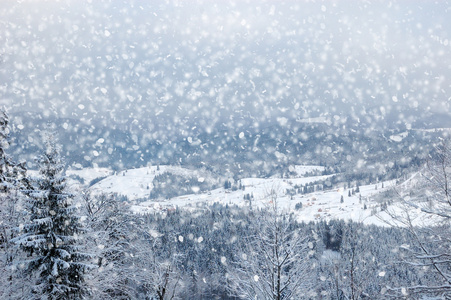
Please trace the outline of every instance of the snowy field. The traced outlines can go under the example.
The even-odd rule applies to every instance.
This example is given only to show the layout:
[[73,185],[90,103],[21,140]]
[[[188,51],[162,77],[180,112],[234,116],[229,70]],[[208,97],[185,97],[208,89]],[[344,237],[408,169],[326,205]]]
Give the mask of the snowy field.
[[[152,189],[152,182],[155,177],[166,172],[187,177],[197,177],[200,182],[214,180],[208,172],[200,170],[192,170],[176,166],[161,165],[120,171],[115,173],[108,169],[100,168],[90,168],[79,170],[68,170],[66,174],[78,176],[84,179],[86,184],[97,178],[102,179],[91,187],[90,191],[94,194],[107,193],[115,193],[126,196],[133,202],[132,211],[137,214],[156,213],[177,207],[182,207],[194,210],[199,205],[204,204],[211,205],[215,203],[262,208],[271,204],[271,192],[275,193],[280,208],[285,212],[295,213],[299,221],[308,222],[312,221],[338,219],[359,221],[365,223],[386,226],[394,220],[385,212],[381,212],[380,204],[376,199],[379,194],[395,187],[395,181],[386,181],[359,187],[361,192],[349,195],[350,189],[338,188],[304,194],[299,193],[292,196],[287,194],[287,190],[292,190],[311,183],[325,181],[334,175],[308,176],[306,174],[318,174],[325,169],[320,166],[291,166],[289,170],[297,173],[291,178],[241,178],[241,184],[245,188],[235,190],[219,188],[201,193],[183,195],[169,199],[147,200]],[[410,178],[396,187],[397,190],[408,189],[415,185],[417,174],[413,174]],[[433,221],[423,214],[418,213],[414,215],[416,225],[423,225]],[[393,205],[389,205],[387,211],[401,216],[404,208],[398,203]],[[251,201],[245,200],[246,196],[253,196]],[[296,210],[296,205],[302,203],[302,208]]]
[[208,173],[203,171],[186,169],[181,167],[175,166],[161,165],[163,166],[155,166],[133,169],[117,172],[93,185],[90,189],[94,194],[99,193],[115,193],[126,196],[131,200],[146,198],[148,198],[152,187],[152,182],[155,177],[166,172],[187,177],[197,177],[199,181],[206,180]]
[[[297,194],[292,197],[285,194],[285,190],[297,184],[306,183],[325,179],[329,176],[319,176],[299,179],[262,179],[252,178],[242,179],[242,182],[245,186],[245,190],[229,191],[222,188],[213,190],[205,194],[195,195],[186,195],[163,201],[147,201],[133,206],[132,208],[135,213],[144,213],[160,211],[170,207],[194,207],[199,203],[204,203],[211,204],[215,203],[228,204],[243,206],[263,207],[271,205],[271,198],[268,196],[272,190],[276,192],[278,203],[283,210],[287,212],[294,212],[297,216],[297,220],[306,222],[320,220],[340,219],[360,221],[367,224],[387,225],[380,217],[372,214],[372,208],[378,206],[378,203],[372,202],[372,197],[388,189],[389,188],[381,188],[381,183],[378,184],[379,188],[375,191],[375,185],[361,186],[359,194],[352,195],[348,198],[348,190],[341,189],[316,192],[303,195]],[[253,194],[254,198],[251,202],[243,199],[246,194]],[[297,203],[302,203],[302,208],[298,210],[294,209]],[[390,186],[391,182],[385,182],[383,186]],[[361,194],[362,201],[358,200]],[[340,202],[343,195],[343,203]],[[363,209],[366,203],[367,209]]]
[[[103,168],[72,169],[67,171],[68,176],[78,176],[84,179],[85,185],[90,183],[93,179],[102,179],[89,188],[92,194],[109,193],[114,193],[125,196],[133,202],[132,211],[137,214],[163,212],[168,209],[179,207],[194,209],[199,205],[204,204],[211,205],[215,203],[262,208],[271,204],[271,192],[275,193],[280,208],[285,212],[295,213],[299,221],[308,222],[312,221],[338,219],[359,221],[365,223],[386,226],[394,220],[385,212],[381,212],[380,204],[376,199],[379,194],[395,187],[395,181],[382,182],[359,187],[361,192],[349,195],[350,189],[338,188],[304,194],[299,193],[292,196],[287,194],[287,190],[297,189],[302,186],[316,182],[325,181],[334,175],[308,176],[308,174],[320,174],[325,167],[302,165],[290,166],[290,171],[295,172],[292,178],[241,178],[241,184],[245,188],[235,190],[219,188],[201,193],[183,195],[169,199],[147,200],[153,187],[152,182],[155,177],[166,172],[186,177],[197,177],[200,182],[218,180],[212,178],[208,172],[200,170],[192,170],[177,166],[161,165],[132,169],[116,172]],[[410,189],[415,185],[417,174],[413,174],[411,177],[396,187],[397,190]],[[417,225],[423,225],[433,221],[423,214],[413,214]],[[398,203],[394,205],[389,205],[387,211],[401,216],[404,208]],[[251,201],[245,200],[246,196],[253,196]],[[296,205],[302,203],[302,208],[296,210]]]
[[[348,189],[341,188],[304,194],[287,195],[287,190],[297,189],[307,184],[326,180],[334,175],[310,176],[305,175],[314,173],[318,174],[325,169],[319,166],[291,166],[289,171],[295,171],[293,178],[245,178],[240,181],[245,189],[232,190],[221,187],[204,193],[183,195],[169,199],[149,200],[141,202],[135,202],[139,199],[148,199],[152,186],[152,181],[156,176],[165,172],[169,172],[177,175],[198,177],[199,181],[212,180],[207,172],[187,169],[183,167],[162,165],[133,169],[112,173],[106,169],[97,169],[73,170],[68,172],[69,175],[73,174],[85,178],[86,182],[99,177],[107,177],[90,187],[92,193],[115,193],[126,196],[135,203],[132,207],[133,212],[138,214],[160,212],[176,207],[194,208],[200,204],[212,204],[216,203],[236,205],[241,206],[264,207],[271,204],[271,190],[276,194],[278,203],[285,212],[292,212],[296,214],[298,220],[306,222],[321,220],[339,219],[359,221],[368,224],[386,225],[386,222],[380,219],[390,219],[386,213],[374,213],[380,211],[380,204],[375,200],[375,196],[393,187],[395,182],[386,182],[364,186],[360,186],[360,192],[350,196]],[[295,209],[297,203],[302,203],[302,208]],[[253,196],[251,201],[245,200],[246,196]],[[391,210],[401,210],[396,207],[390,207]],[[343,195],[343,202],[340,201]]]

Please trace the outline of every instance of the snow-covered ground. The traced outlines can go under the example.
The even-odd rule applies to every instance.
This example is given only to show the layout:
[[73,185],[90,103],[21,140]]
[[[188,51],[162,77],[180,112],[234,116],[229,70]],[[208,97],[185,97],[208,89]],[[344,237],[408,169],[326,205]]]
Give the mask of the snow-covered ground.
[[[160,211],[175,207],[194,207],[200,203],[210,204],[217,203],[244,206],[263,207],[269,204],[271,200],[269,195],[273,190],[277,195],[277,200],[281,208],[287,211],[294,212],[297,216],[299,221],[307,221],[337,219],[349,219],[374,224],[383,224],[379,217],[374,215],[373,210],[379,203],[372,202],[373,196],[389,188],[394,183],[384,182],[385,189],[380,182],[377,190],[374,184],[360,187],[360,192],[348,197],[348,190],[340,189],[316,192],[303,195],[299,194],[291,196],[286,194],[287,189],[292,189],[296,186],[304,185],[308,183],[326,180],[333,175],[301,177],[307,173],[316,170],[322,171],[323,167],[313,166],[294,166],[297,174],[295,178],[284,179],[280,178],[245,178],[240,181],[245,190],[239,189],[234,191],[225,189],[221,187],[204,193],[184,195],[166,200],[150,200],[134,204],[131,209],[137,214]],[[129,170],[116,173],[102,180],[90,189],[95,192],[116,193],[127,196],[131,200],[147,198],[152,188],[152,181],[155,176],[167,171],[176,174],[187,176],[197,176],[201,179],[205,175],[198,171],[185,169],[180,167],[161,165],[158,171],[156,166]],[[250,201],[244,199],[246,195],[252,195],[254,199]],[[302,203],[302,209],[295,210],[296,203]],[[342,204],[340,201],[342,194],[344,200]],[[367,209],[363,209],[366,203]]]
[[[132,211],[138,214],[159,212],[176,207],[195,207],[199,204],[208,204],[218,203],[242,206],[263,207],[270,205],[272,201],[270,195],[273,191],[277,196],[278,204],[283,211],[295,213],[299,221],[307,222],[311,221],[337,219],[360,221],[366,224],[387,225],[387,221],[391,221],[390,216],[384,212],[380,212],[380,203],[375,200],[378,194],[394,187],[395,181],[389,181],[359,187],[360,192],[349,196],[349,190],[342,187],[323,191],[318,191],[306,194],[296,194],[292,196],[287,194],[287,190],[292,190],[313,182],[325,181],[334,175],[306,176],[316,171],[322,172],[325,168],[318,166],[304,166],[298,165],[290,167],[290,171],[295,171],[296,175],[291,178],[247,178],[241,179],[241,184],[245,188],[235,190],[219,188],[202,193],[182,195],[168,200],[162,199],[137,202],[132,206]],[[96,178],[106,177],[89,188],[94,193],[115,193],[126,196],[132,201],[140,199],[148,199],[155,176],[167,172],[183,176],[196,176],[200,181],[213,180],[206,171],[192,170],[176,166],[161,165],[127,170],[114,173],[107,169],[95,169],[69,170],[67,175],[77,175],[85,179],[87,183]],[[402,207],[397,204],[389,206],[388,211],[402,213]],[[415,180],[413,176],[397,187],[401,189]],[[302,208],[296,210],[296,205],[302,202]],[[251,201],[244,199],[252,195]],[[340,202],[343,195],[343,203]]]
[[[193,205],[200,202],[211,204],[215,203],[228,204],[232,204],[243,206],[264,207],[271,204],[271,197],[268,196],[273,189],[277,194],[277,201],[281,208],[289,212],[294,212],[297,216],[299,221],[307,221],[338,219],[361,221],[368,224],[386,225],[378,216],[372,214],[372,208],[376,207],[378,204],[371,201],[372,196],[387,189],[387,188],[375,190],[375,185],[364,186],[360,187],[360,193],[348,197],[348,191],[343,189],[316,192],[304,195],[297,194],[292,197],[285,194],[285,189],[295,182],[299,183],[302,180],[268,179],[258,179],[248,178],[241,181],[246,186],[245,190],[227,191],[221,188],[211,191],[207,194],[195,195],[185,195],[161,202],[147,201],[133,206],[132,210],[136,213],[142,213],[149,212],[169,207]],[[253,194],[254,198],[251,202],[243,199],[245,194]],[[302,203],[302,208],[298,210],[295,209],[295,205],[300,202]],[[321,177],[304,178],[311,180],[318,179],[322,179],[327,176],[319,176]],[[344,203],[339,203],[343,194]],[[359,199],[359,195],[362,195],[362,203]],[[366,203],[367,209],[363,209]]]
[[400,142],[401,141],[408,136],[409,133],[406,131],[407,132],[403,132],[396,135],[392,135],[391,134],[390,139],[396,142]]
[[166,172],[187,177],[192,176],[197,177],[199,181],[204,181],[208,175],[207,172],[198,170],[192,170],[176,166],[161,165],[163,166],[153,166],[127,170],[118,172],[115,173],[98,182],[90,188],[91,192],[96,193],[115,193],[126,196],[131,200],[146,198],[148,198],[152,187],[152,182],[155,177]]

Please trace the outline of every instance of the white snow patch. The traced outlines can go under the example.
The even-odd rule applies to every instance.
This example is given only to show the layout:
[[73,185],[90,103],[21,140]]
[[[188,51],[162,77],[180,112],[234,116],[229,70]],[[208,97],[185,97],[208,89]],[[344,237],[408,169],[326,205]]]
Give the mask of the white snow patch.
[[396,135],[392,135],[391,134],[390,139],[396,142],[400,142],[405,138],[408,136],[408,132],[404,132]]

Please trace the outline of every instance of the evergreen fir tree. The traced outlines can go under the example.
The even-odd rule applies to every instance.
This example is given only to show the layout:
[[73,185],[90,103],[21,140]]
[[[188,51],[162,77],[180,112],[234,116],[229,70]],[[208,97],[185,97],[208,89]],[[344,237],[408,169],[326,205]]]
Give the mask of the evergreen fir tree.
[[91,267],[83,262],[91,257],[80,252],[78,235],[82,230],[76,210],[72,202],[74,195],[66,191],[66,179],[63,166],[58,147],[52,135],[48,134],[45,139],[46,149],[39,161],[39,176],[31,180],[32,188],[25,191],[27,197],[27,206],[30,217],[29,223],[24,225],[22,230],[23,234],[15,239],[16,243],[31,257],[25,262],[25,273],[35,280],[31,287],[32,298],[41,299],[81,299],[89,293],[83,274]]
[[0,192],[5,193],[12,189],[19,186],[23,181],[25,177],[26,169],[24,163],[19,164],[14,162],[8,154],[7,156],[6,150],[9,145],[9,117],[4,109],[0,109]]
[[0,271],[3,279],[0,283],[0,299],[9,299],[19,297],[17,291],[23,287],[23,281],[19,274],[13,271],[12,265],[18,254],[15,246],[12,240],[16,237],[17,233],[16,229],[22,221],[21,204],[23,198],[20,191],[25,185],[26,172],[25,163],[17,163],[6,153],[9,145],[9,117],[4,109],[0,109]]

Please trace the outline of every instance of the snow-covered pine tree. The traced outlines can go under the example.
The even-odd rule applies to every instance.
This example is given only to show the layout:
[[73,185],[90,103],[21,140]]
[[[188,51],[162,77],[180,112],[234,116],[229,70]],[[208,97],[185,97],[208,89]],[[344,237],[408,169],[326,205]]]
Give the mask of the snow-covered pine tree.
[[[13,171],[15,165],[5,151],[9,144],[8,140],[9,138],[9,119],[7,114],[4,110],[0,110],[0,215],[1,219],[0,222],[1,226],[0,237],[0,245],[2,249],[7,248],[8,249],[11,225],[3,217],[7,217],[8,213],[9,203],[11,192],[14,186],[14,178],[12,177]],[[6,251],[4,260],[9,261],[9,251]]]
[[12,253],[10,245],[10,241],[13,236],[13,228],[17,226],[17,222],[19,218],[17,209],[20,198],[19,190],[26,184],[25,180],[26,176],[26,169],[24,163],[19,164],[13,161],[6,151],[9,145],[9,117],[4,109],[0,109],[0,248],[5,249],[5,262],[10,263],[12,259]]
[[9,145],[9,135],[10,131],[9,126],[9,118],[7,113],[4,109],[0,109],[0,192],[5,193],[13,188],[18,186],[20,181],[25,177],[26,169],[24,163],[19,164],[14,162],[11,157],[5,152]]
[[27,206],[30,217],[29,222],[22,227],[22,234],[14,240],[31,257],[26,261],[20,262],[25,264],[25,273],[31,277],[31,298],[42,299],[81,299],[90,293],[84,279],[84,273],[92,267],[85,262],[91,256],[80,251],[78,234],[83,232],[73,202],[74,195],[67,192],[65,175],[59,148],[56,144],[54,134],[48,133],[45,136],[45,150],[39,161],[39,176],[31,180],[32,189],[24,191],[28,197]]
[[0,109],[0,272],[5,280],[0,281],[0,299],[13,298],[14,291],[18,290],[21,284],[21,280],[16,277],[12,269],[12,264],[18,252],[11,240],[15,237],[16,231],[13,229],[18,226],[22,216],[20,212],[21,202],[23,198],[20,191],[25,184],[26,170],[24,163],[18,164],[7,154],[7,149],[9,145],[9,118],[5,109]]
[[7,155],[5,149],[9,145],[8,141],[9,135],[9,118],[7,114],[4,110],[0,110],[0,192],[4,193],[7,189],[9,185],[9,180],[8,179],[12,165],[13,165],[10,159]]

